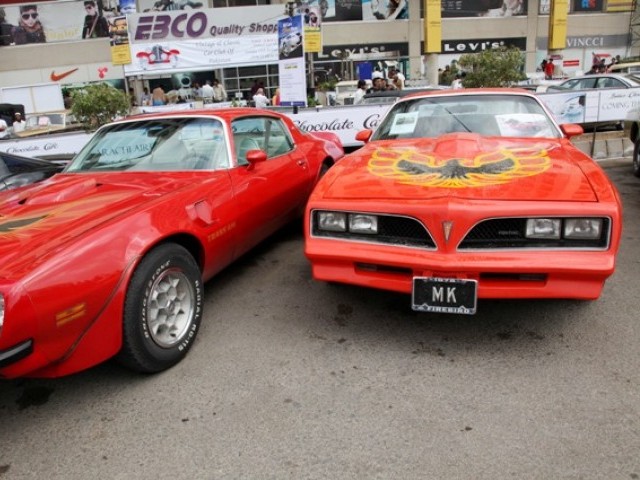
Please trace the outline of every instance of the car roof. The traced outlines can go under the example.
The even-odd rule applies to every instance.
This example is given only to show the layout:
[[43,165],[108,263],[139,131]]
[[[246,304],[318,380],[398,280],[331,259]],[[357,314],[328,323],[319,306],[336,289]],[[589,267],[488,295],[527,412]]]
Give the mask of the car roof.
[[114,123],[120,123],[132,121],[137,121],[146,119],[163,118],[209,117],[214,116],[230,122],[238,117],[253,116],[270,116],[286,120],[290,120],[287,116],[273,110],[265,109],[258,109],[250,107],[232,107],[230,108],[213,108],[180,110],[174,110],[146,113],[129,116]]
[[412,92],[401,99],[403,100],[413,98],[432,96],[453,96],[476,95],[512,95],[529,96],[535,98],[539,98],[532,92],[523,88],[511,87],[504,87],[502,88],[474,88],[452,89],[438,89],[416,92]]
[[421,87],[419,88],[408,88],[400,90],[388,90],[371,92],[364,95],[364,98],[389,97],[402,97],[411,94],[425,91],[440,90],[444,89],[440,87]]
[[562,82],[560,85],[577,79],[590,78],[614,78],[618,79],[622,81],[626,81],[640,84],[640,76],[633,73],[596,73],[592,74],[587,74],[570,78]]

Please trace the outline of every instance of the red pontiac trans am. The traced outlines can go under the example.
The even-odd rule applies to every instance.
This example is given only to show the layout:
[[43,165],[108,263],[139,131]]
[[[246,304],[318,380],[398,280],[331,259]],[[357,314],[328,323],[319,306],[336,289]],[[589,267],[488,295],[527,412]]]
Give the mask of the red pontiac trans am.
[[617,191],[599,165],[572,144],[569,137],[583,133],[580,125],[558,125],[537,97],[522,90],[496,89],[466,89],[428,92],[407,96],[395,103],[375,131],[358,132],[357,138],[367,144],[342,160],[316,185],[305,212],[305,253],[311,264],[314,278],[406,293],[412,295],[412,308],[417,311],[474,314],[478,298],[537,298],[598,299],[606,279],[613,274],[621,233],[621,203]]
[[0,193],[0,378],[24,376],[53,377],[76,372],[115,356],[121,363],[139,372],[156,372],[171,367],[185,356],[197,336],[203,308],[203,282],[290,220],[302,215],[309,195],[320,176],[344,154],[338,138],[330,133],[313,135],[300,131],[289,118],[272,111],[248,109],[191,110],[187,112],[146,115],[117,122],[99,129],[63,172],[35,185]]

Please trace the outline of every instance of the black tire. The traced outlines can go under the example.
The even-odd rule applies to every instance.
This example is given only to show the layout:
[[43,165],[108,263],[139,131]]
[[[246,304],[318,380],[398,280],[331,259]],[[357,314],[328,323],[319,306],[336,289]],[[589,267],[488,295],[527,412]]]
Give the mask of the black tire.
[[633,173],[636,177],[640,177],[640,138],[638,138],[635,142],[632,163]]
[[127,368],[144,373],[153,373],[165,370],[180,362],[186,355],[194,342],[201,322],[203,307],[203,285],[200,271],[194,259],[186,249],[176,244],[165,244],[157,247],[144,257],[134,272],[126,294],[123,322],[123,345],[115,359]]

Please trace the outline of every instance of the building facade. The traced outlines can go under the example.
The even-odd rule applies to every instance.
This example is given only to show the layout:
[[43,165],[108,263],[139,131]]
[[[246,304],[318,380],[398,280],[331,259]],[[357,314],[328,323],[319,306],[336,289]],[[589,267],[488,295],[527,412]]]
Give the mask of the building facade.
[[[13,44],[4,37],[0,52],[0,87],[56,82],[71,87],[98,81],[123,82],[123,89],[134,85],[136,90],[169,81],[174,88],[214,78],[222,80],[229,96],[246,95],[255,79],[261,79],[271,94],[277,85],[277,63],[256,61],[252,64],[227,65],[204,64],[190,72],[181,72],[174,75],[146,73],[128,76],[124,65],[113,64],[112,45],[109,38],[86,35],[92,21],[76,10],[88,3],[81,0],[30,2],[37,5],[40,12],[49,12],[49,18],[63,22],[71,16],[64,9],[75,8],[73,22],[48,32],[47,41],[39,43]],[[321,81],[327,74],[349,80],[361,75],[360,66],[369,65],[362,72],[389,65],[399,65],[408,79],[426,79],[430,77],[424,52],[424,25],[422,0],[401,0],[397,2],[380,2],[376,0],[321,0],[318,7],[322,14],[320,51],[307,56],[315,81]],[[527,72],[535,72],[542,60],[548,56],[549,18],[549,0],[442,0],[442,33],[441,52],[436,54],[438,67],[443,68],[462,55],[501,45],[513,45],[525,54]],[[635,0],[570,0],[567,24],[567,40],[564,50],[554,52],[567,76],[589,70],[594,58],[626,57],[639,54],[631,39]],[[194,9],[208,10],[222,8],[240,23],[252,5],[267,5],[265,1],[243,0],[229,4],[229,0],[178,1],[166,0],[137,0],[128,10],[134,18],[142,14],[155,15],[167,4],[172,4],[171,10],[181,10],[191,16]],[[19,24],[23,3],[3,4],[4,24]],[[100,11],[106,16],[113,15],[117,7],[109,0],[103,0]],[[287,7],[283,2],[273,11],[284,16]],[[392,3],[397,6],[392,12],[388,6]]]

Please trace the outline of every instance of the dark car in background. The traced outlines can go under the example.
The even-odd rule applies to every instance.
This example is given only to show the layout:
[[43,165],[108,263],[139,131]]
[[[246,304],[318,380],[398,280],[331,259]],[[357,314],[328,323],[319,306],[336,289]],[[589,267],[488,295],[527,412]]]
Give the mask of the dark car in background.
[[0,191],[16,188],[43,180],[50,177],[59,172],[65,167],[63,162],[55,162],[33,158],[24,157],[4,152],[0,152]]

